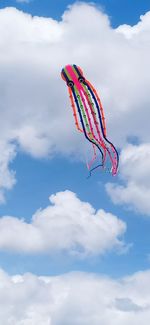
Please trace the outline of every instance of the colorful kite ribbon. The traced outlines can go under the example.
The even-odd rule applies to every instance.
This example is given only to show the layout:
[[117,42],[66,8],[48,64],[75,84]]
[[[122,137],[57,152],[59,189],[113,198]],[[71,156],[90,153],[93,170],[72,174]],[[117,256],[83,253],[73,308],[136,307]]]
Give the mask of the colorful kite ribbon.
[[[90,173],[95,169],[101,166],[104,168],[106,167],[107,158],[108,156],[111,163],[110,170],[113,176],[117,174],[118,167],[119,161],[119,156],[117,151],[115,147],[108,139],[106,135],[106,127],[103,107],[100,99],[95,89],[89,81],[84,78],[82,70],[78,66],[74,65],[66,65],[62,70],[61,75],[63,80],[67,83],[69,95],[73,112],[76,127],[79,131],[83,133],[88,141],[92,143],[94,154],[93,158],[90,163],[86,164],[90,172]],[[99,150],[102,158],[102,162],[95,167],[91,168],[93,164],[97,157],[96,148]],[[79,122],[78,115],[81,123],[81,126]]]

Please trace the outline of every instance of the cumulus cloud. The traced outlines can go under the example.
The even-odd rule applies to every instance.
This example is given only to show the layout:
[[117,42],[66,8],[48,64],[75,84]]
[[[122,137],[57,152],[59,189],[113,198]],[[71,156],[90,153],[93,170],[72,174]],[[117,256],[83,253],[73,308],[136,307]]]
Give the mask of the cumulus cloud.
[[[1,55],[0,59],[1,75],[0,79],[1,89],[1,110],[3,114],[3,125],[1,132],[5,133],[7,124],[7,137],[16,138],[23,149],[35,156],[42,156],[50,153],[61,152],[68,154],[80,150],[80,139],[75,130],[69,102],[65,86],[60,77],[61,68],[67,63],[74,62],[82,66],[87,76],[101,93],[106,113],[109,134],[118,145],[122,146],[129,135],[135,135],[143,141],[149,141],[149,127],[148,122],[150,98],[149,93],[149,86],[150,76],[147,72],[147,67],[149,63],[149,51],[148,45],[150,12],[143,16],[136,34],[129,40],[126,36],[123,29],[113,29],[107,16],[94,7],[86,4],[76,4],[65,12],[60,23],[50,18],[34,17],[12,8],[6,8],[0,11],[0,30],[1,34],[0,43]],[[30,145],[27,137],[28,129],[31,135]],[[128,26],[131,34],[132,34],[132,27]],[[65,125],[66,119],[68,122],[66,129]],[[70,144],[67,143],[70,137]]]
[[150,199],[149,201],[150,195],[150,145],[148,142],[147,144],[137,145],[130,145],[125,148],[122,152],[120,158],[120,178],[123,184],[114,184],[109,183],[106,185],[106,189],[112,200],[115,204],[124,204],[128,206],[138,212],[150,216]]
[[132,324],[140,325],[143,323],[148,324],[150,317],[150,271],[136,273],[129,277],[118,280],[114,280],[103,276],[85,273],[73,273],[52,277],[40,277],[30,274],[10,276],[2,270],[0,272],[0,301],[1,305],[0,314],[1,323],[7,325],[13,324],[20,325],[70,325],[101,325],[99,324],[108,325],[134,325]]
[[139,22],[134,26],[120,26],[114,30],[111,26],[108,16],[92,5],[84,3],[71,6],[65,12],[60,22],[51,18],[33,17],[13,8],[7,8],[0,10],[0,104],[0,138],[4,139],[6,144],[16,140],[18,148],[35,157],[52,157],[57,153],[69,156],[73,155],[82,159],[82,154],[86,141],[75,129],[70,105],[65,86],[60,77],[61,68],[67,63],[76,63],[82,67],[87,77],[95,86],[101,95],[107,121],[108,135],[114,144],[123,148],[127,141],[129,136],[136,136],[141,143],[150,142],[149,119],[150,94],[149,90],[150,78],[148,71],[149,64],[150,12],[140,17]]
[[125,248],[124,242],[120,238],[126,230],[126,224],[115,216],[102,210],[95,211],[93,207],[89,203],[83,202],[72,192],[68,191],[60,192],[50,197],[50,201],[51,205],[42,210],[38,210],[32,218],[31,223],[27,223],[23,220],[8,216],[0,217],[0,249],[6,251],[4,250],[23,252],[30,254],[40,252],[53,253],[57,251],[65,251],[70,254],[82,256],[103,254],[107,251],[113,249],[121,250]]
[[140,18],[140,20],[136,25],[132,26],[125,24],[122,25],[117,28],[117,31],[122,34],[124,34],[126,38],[131,39],[136,39],[136,36],[141,35],[141,38],[146,39],[146,37],[149,37],[149,33],[150,23],[150,14],[148,11],[145,15],[141,15]]

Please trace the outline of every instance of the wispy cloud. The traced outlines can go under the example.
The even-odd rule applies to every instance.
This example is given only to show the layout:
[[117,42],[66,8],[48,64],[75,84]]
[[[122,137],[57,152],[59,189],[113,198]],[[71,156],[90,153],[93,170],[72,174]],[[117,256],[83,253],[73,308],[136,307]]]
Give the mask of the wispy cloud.
[[33,0],[16,0],[16,2],[21,3],[28,3],[32,1]]
[[8,190],[12,189],[16,182],[15,176],[15,172],[14,171],[10,169],[10,165],[16,155],[16,147],[15,145],[11,143],[7,143],[4,141],[0,141],[0,183],[0,203],[4,203],[5,201],[5,191]]

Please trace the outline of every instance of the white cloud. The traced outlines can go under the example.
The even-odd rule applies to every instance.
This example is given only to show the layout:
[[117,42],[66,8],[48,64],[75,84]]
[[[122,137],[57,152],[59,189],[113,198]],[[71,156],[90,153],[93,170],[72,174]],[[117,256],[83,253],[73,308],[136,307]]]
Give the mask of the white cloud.
[[6,143],[16,140],[21,149],[35,157],[53,156],[57,153],[65,155],[74,155],[82,160],[83,155],[83,149],[87,143],[83,136],[77,133],[75,129],[70,105],[65,85],[60,76],[61,68],[68,63],[76,63],[82,67],[86,76],[95,86],[101,95],[107,121],[108,131],[108,136],[114,144],[123,148],[129,136],[135,136],[142,142],[150,142],[149,119],[150,94],[149,90],[150,78],[149,68],[150,42],[150,11],[143,15],[135,26],[120,26],[116,29],[111,28],[108,16],[96,8],[86,4],[76,4],[68,9],[64,14],[60,22],[50,18],[34,17],[12,8],[7,8],[0,10],[0,105],[0,138],[4,139]]
[[54,277],[38,277],[32,274],[10,276],[1,270],[0,273],[0,315],[1,323],[7,325],[15,324],[16,325],[92,325],[121,325],[134,325],[132,324],[140,325],[143,323],[148,324],[150,317],[150,271],[137,273],[125,278],[119,280],[115,280],[103,276],[85,273],[71,273]]
[[[6,8],[0,11],[0,46],[1,54],[0,61],[1,75],[0,79],[1,89],[1,110],[3,114],[3,126],[0,132],[4,134],[7,128],[7,138],[16,138],[23,149],[35,156],[41,156],[58,152],[69,154],[80,150],[81,135],[76,132],[65,85],[60,76],[61,68],[67,63],[72,62],[81,65],[87,77],[101,93],[107,119],[108,129],[108,136],[117,143],[122,146],[129,135],[135,135],[143,141],[149,141],[149,126],[148,122],[150,98],[149,89],[150,75],[147,70],[149,66],[149,50],[148,45],[150,12],[143,16],[141,22],[135,26],[137,30],[136,36],[132,35],[131,40],[127,40],[123,30],[113,29],[110,25],[108,17],[92,6],[85,4],[76,4],[65,12],[62,21],[58,22],[50,18],[34,17],[12,8]],[[28,129],[30,130],[31,137],[30,146],[27,137]],[[65,125],[66,119],[68,122],[66,129]],[[132,34],[132,26],[129,31]]]
[[137,39],[136,36],[138,37],[140,34],[142,39],[146,40],[147,36],[149,38],[150,20],[150,12],[148,12],[144,15],[141,15],[140,18],[140,20],[136,25],[132,26],[125,24],[118,27],[117,30],[119,33],[124,34],[126,38],[131,39]]
[[0,141],[0,203],[4,203],[5,201],[5,195],[4,195],[6,190],[10,190],[14,185],[16,181],[15,178],[15,174],[13,170],[9,169],[9,165],[15,157],[16,153],[16,150],[15,145],[3,142],[4,141]]
[[50,197],[51,205],[43,210],[38,210],[33,217],[31,223],[27,223],[23,220],[8,216],[0,217],[0,249],[5,250],[23,252],[30,254],[40,252],[54,253],[56,251],[65,251],[71,254],[82,256],[103,254],[107,251],[113,249],[121,250],[125,248],[123,241],[120,238],[126,230],[126,226],[124,222],[119,219],[115,216],[102,210],[95,211],[93,207],[88,203],[80,201],[75,194],[69,191],[60,192]]
[[150,143],[140,145],[130,145],[125,148],[122,152],[120,158],[120,177],[123,182],[123,185],[107,183],[106,189],[115,204],[126,204],[136,211],[143,214],[150,216],[150,156]]

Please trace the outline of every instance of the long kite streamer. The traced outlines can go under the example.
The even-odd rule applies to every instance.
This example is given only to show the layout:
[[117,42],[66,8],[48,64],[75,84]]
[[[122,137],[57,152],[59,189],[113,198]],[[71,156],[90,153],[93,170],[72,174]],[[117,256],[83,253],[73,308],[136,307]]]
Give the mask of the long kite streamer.
[[[93,158],[90,163],[86,164],[90,172],[99,167],[107,168],[108,158],[112,166],[109,169],[114,177],[117,173],[119,161],[119,156],[117,151],[115,147],[108,139],[106,133],[106,126],[103,107],[100,99],[97,92],[90,82],[86,80],[81,69],[75,65],[66,65],[62,70],[61,75],[63,80],[67,83],[69,95],[73,112],[76,128],[85,135],[86,139],[92,143],[94,153]],[[93,164],[97,157],[96,148],[98,149],[101,155],[101,162],[95,167],[91,168]]]

